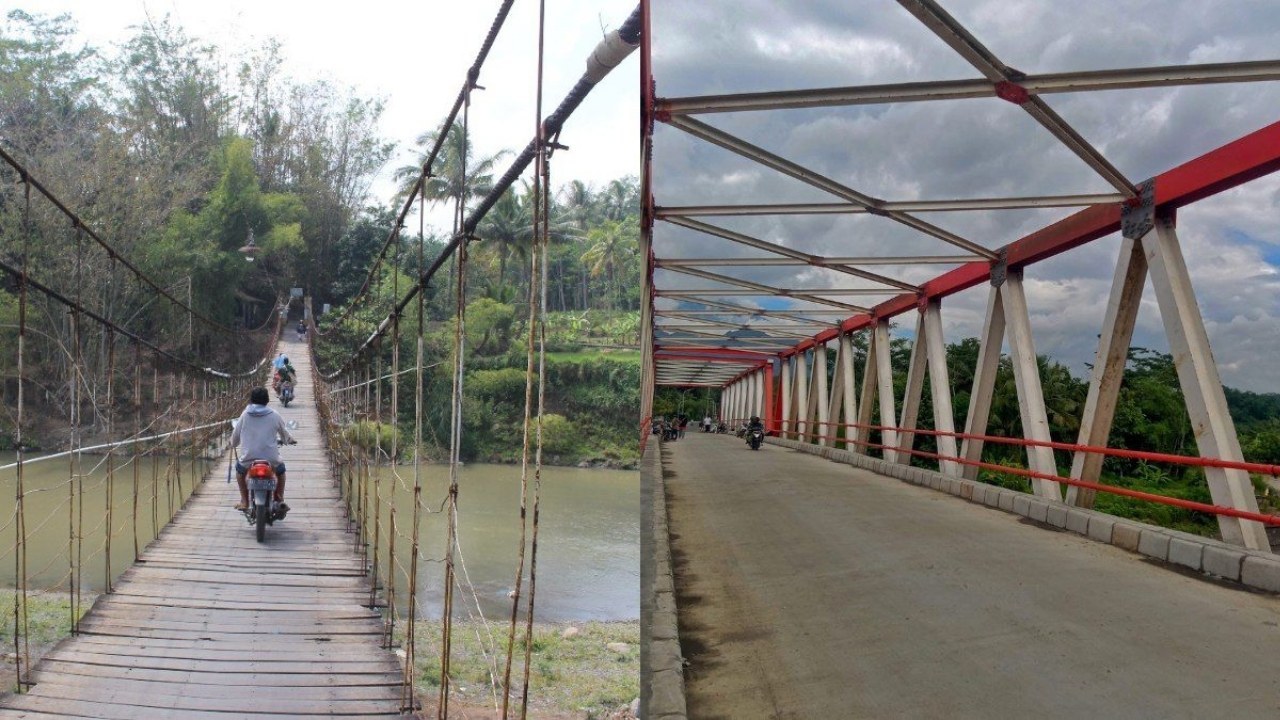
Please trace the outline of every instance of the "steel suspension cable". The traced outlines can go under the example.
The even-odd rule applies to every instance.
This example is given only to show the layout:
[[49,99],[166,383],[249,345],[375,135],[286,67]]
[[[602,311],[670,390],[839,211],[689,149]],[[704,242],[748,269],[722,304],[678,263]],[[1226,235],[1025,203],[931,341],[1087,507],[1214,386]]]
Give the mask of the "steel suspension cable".
[[[507,643],[507,653],[502,682],[503,693],[502,716],[504,720],[509,717],[511,678],[515,639],[524,572],[526,544],[529,452],[530,448],[530,426],[533,388],[535,325],[538,319],[538,307],[536,301],[538,258],[537,246],[540,235],[539,221],[542,209],[539,195],[544,191],[540,174],[535,171],[533,187],[532,229],[533,245],[530,254],[530,276],[525,388],[521,464],[521,488],[519,514],[520,526],[517,562]],[[534,136],[537,143],[539,164],[545,156],[546,139],[543,133],[542,113],[545,25],[545,0],[539,0],[539,16],[537,30],[537,58],[535,72],[535,93]],[[524,640],[526,646],[532,642],[527,633]]]
[[[438,720],[447,720],[449,700],[453,593],[455,580],[454,557],[457,527],[458,467],[460,460],[462,426],[463,380],[465,369],[465,336],[467,257],[468,238],[464,238],[454,258],[455,293],[454,360],[452,383],[449,484],[448,488],[442,630],[441,667]],[[465,149],[468,141],[470,96],[469,92],[463,107],[462,144]],[[462,191],[459,190],[455,219],[455,231],[460,230],[463,222]],[[464,154],[462,161],[460,187],[465,187],[466,167]]]
[[526,617],[526,639],[521,714],[522,720],[527,716],[529,683],[531,666],[533,623],[535,615],[536,583],[536,568],[539,530],[541,477],[543,450],[543,423],[545,407],[546,371],[546,327],[548,271],[549,225],[550,152],[552,148],[548,145],[542,150],[541,169],[544,190],[543,197],[542,230],[540,242],[541,262],[541,281],[539,307],[538,338],[538,400],[536,422],[536,443],[534,475],[532,534],[530,550],[529,599]]
[[22,268],[19,283],[19,327],[16,352],[16,366],[18,382],[15,437],[17,466],[15,489],[16,524],[14,611],[14,648],[16,689],[20,694],[24,689],[24,668],[29,674],[29,640],[27,608],[26,545],[24,473],[24,439],[23,434],[25,395],[24,388],[25,371],[24,358],[27,311],[27,266],[30,231],[30,180],[23,174],[24,200],[22,219]]
[[[422,293],[418,294],[415,373],[415,412],[414,480],[412,494],[412,531],[410,565],[407,581],[408,585],[408,601],[405,649],[405,673],[403,687],[402,710],[414,710],[414,671],[416,659],[417,578],[420,549],[421,492],[422,488],[421,453],[423,438],[424,366],[424,343],[425,297]],[[418,270],[420,275],[424,267],[425,212],[425,185],[419,191],[419,219]]]

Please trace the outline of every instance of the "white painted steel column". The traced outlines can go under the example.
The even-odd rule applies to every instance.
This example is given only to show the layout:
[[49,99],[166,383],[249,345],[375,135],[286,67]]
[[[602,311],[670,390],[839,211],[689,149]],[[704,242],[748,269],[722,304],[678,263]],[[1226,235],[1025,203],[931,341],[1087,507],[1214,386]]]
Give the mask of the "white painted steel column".
[[762,416],[763,412],[763,370],[756,370],[750,375],[751,383],[751,401],[750,416]]
[[[992,400],[1005,332],[1005,319],[1000,287],[993,284],[990,291],[974,374],[974,379],[964,431],[968,435],[985,435],[987,431]],[[961,448],[961,457],[968,461],[975,462],[981,461],[983,441],[964,439]],[[978,477],[979,467],[965,464],[960,470],[965,479],[974,480]]]
[[858,411],[857,380],[853,372],[853,339],[850,335],[846,334],[840,337],[840,346],[844,352],[844,358],[836,369],[840,374],[843,385],[841,389],[843,397],[845,427],[844,425],[845,448],[858,447],[849,443],[849,439],[856,437],[856,429],[853,424],[858,422]]
[[[954,414],[952,406],[949,371],[941,322],[940,301],[934,300],[926,306],[923,317],[934,421],[934,429],[946,433],[954,432]],[[940,456],[958,457],[955,437],[951,435],[938,435],[935,441]],[[953,460],[942,460],[939,464],[940,471],[947,475],[958,476],[960,465]]]
[[809,431],[809,397],[808,382],[809,368],[807,354],[802,352],[796,355],[797,363],[795,373],[796,388],[795,397],[797,405],[797,432],[801,434],[797,437],[803,442],[809,442],[807,435]]
[[927,370],[926,359],[926,345],[924,341],[925,330],[923,312],[917,314],[915,336],[909,362],[908,372],[900,419],[898,441],[895,446],[900,450],[896,454],[898,463],[910,465],[912,456],[908,451],[913,448],[915,431],[925,375]]
[[[877,364],[875,360],[875,353],[876,335],[872,330],[869,335],[867,355],[864,367],[857,417],[861,427],[857,428],[857,439],[862,442],[866,442],[870,436],[870,430],[866,427],[871,424],[876,396],[877,378]],[[867,453],[867,446],[860,443],[855,450],[860,453]]]
[[[1157,298],[1200,455],[1242,462],[1242,454],[1216,365],[1177,237],[1172,216],[1156,218],[1155,230],[1144,237],[1142,242]],[[1219,468],[1204,468],[1213,503],[1257,513],[1257,504],[1248,474],[1244,471]],[[1224,516],[1217,516],[1223,541],[1250,549],[1268,551],[1270,547],[1263,525],[1259,522]]]
[[781,361],[780,399],[781,405],[781,433],[783,438],[789,438],[788,432],[791,430],[792,386],[791,376],[792,372],[792,363],[790,357]]
[[890,350],[889,323],[887,320],[877,320],[873,330],[874,361],[877,368],[877,390],[879,401],[881,424],[884,428],[881,432],[882,443],[886,448],[883,452],[884,459],[890,462],[896,462],[896,453],[891,449],[897,447],[896,416]]
[[[817,401],[815,431],[820,436],[835,435],[831,421],[830,408],[828,390],[828,345],[824,342],[814,348],[814,372],[816,403]],[[821,446],[834,445],[824,437],[820,437],[817,443]]]
[[[1001,292],[1005,313],[1010,352],[1017,391],[1024,438],[1044,442],[1051,441],[1046,409],[1025,296],[1021,270],[1009,270]],[[1041,446],[1027,446],[1028,466],[1035,472],[1057,475],[1058,471],[1052,449]],[[1063,499],[1060,484],[1054,481],[1032,478],[1031,486],[1036,495],[1058,501]]]
[[[1096,354],[1078,436],[1077,444],[1102,447],[1107,444],[1143,292],[1147,269],[1147,262],[1140,241],[1124,237],[1122,242]],[[1073,457],[1071,477],[1091,482],[1098,482],[1105,456],[1078,452]],[[1066,491],[1066,503],[1084,507],[1093,507],[1096,490],[1071,486]]]

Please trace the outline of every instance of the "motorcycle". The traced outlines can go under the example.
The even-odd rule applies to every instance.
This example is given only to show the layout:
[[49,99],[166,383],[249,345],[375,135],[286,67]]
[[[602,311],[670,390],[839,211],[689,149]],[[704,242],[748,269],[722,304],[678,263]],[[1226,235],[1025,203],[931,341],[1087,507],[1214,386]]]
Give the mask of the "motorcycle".
[[757,427],[758,428],[751,428],[747,434],[747,441],[752,450],[758,450],[760,447],[763,441],[764,434],[762,429]]
[[288,381],[282,381],[279,390],[279,398],[282,406],[287,407],[294,398],[294,386],[292,382]]
[[[283,520],[287,511],[282,511],[281,503],[275,500],[275,492],[278,484],[278,480],[272,463],[266,460],[251,460],[246,475],[246,483],[249,494],[249,506],[243,511],[249,524],[255,527],[256,540],[260,543],[265,541],[266,527],[278,520]],[[296,421],[291,421],[286,425],[291,431],[297,427]],[[276,445],[284,445],[279,439]]]

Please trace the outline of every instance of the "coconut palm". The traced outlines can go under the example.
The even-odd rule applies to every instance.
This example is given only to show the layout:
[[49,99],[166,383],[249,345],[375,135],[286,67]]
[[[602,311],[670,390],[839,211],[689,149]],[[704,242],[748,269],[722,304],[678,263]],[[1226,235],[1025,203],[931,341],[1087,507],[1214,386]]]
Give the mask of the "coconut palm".
[[[523,261],[521,265],[527,268],[530,249],[533,244],[533,192],[530,184],[524,183],[523,193],[517,193],[514,188],[508,189],[488,212],[477,229],[477,235],[484,241],[493,245],[499,261],[498,286],[505,286],[505,265],[513,256]],[[559,218],[554,210],[548,226],[549,241],[554,244],[573,238],[578,234],[571,220]]]
[[[461,126],[455,123],[450,128],[432,169],[432,176],[427,179],[425,191],[426,199],[433,203],[447,202],[461,198],[464,206],[471,200],[488,194],[493,188],[493,175],[496,164],[510,153],[505,150],[487,157],[475,158],[471,142],[464,133]],[[394,177],[401,185],[400,194],[402,198],[411,191],[430,150],[438,140],[441,130],[437,129],[419,136],[415,141],[420,150],[417,164],[403,166],[396,170]],[[465,179],[463,176],[465,159]]]

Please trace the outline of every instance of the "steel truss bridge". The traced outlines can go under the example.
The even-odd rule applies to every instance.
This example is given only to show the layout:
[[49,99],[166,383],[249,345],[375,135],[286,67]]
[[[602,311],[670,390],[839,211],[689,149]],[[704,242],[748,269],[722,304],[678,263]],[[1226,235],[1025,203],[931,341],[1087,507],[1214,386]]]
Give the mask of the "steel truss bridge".
[[[663,52],[690,52],[677,24],[663,19],[674,10],[653,3],[642,49],[643,240],[648,262],[643,339],[645,354],[642,433],[648,437],[655,387],[720,389],[719,416],[735,427],[751,416],[761,417],[773,442],[1013,511],[1015,498],[996,499],[977,478],[981,469],[1027,478],[1031,491],[1017,506],[1045,510],[1033,519],[1091,513],[1097,493],[1113,493],[1214,514],[1221,534],[1216,551],[1248,554],[1259,587],[1280,592],[1280,577],[1266,529],[1280,527],[1280,516],[1260,512],[1250,473],[1274,480],[1280,468],[1244,460],[1195,291],[1196,268],[1188,268],[1179,237],[1178,210],[1280,171],[1280,121],[1273,122],[1147,178],[1131,177],[1049,104],[1054,95],[1221,84],[1268,83],[1280,79],[1280,59],[1027,74],[1018,70],[935,0],[901,0],[858,8],[877,13],[902,10],[971,69],[969,78],[815,88],[810,78],[790,76],[775,90],[672,97],[664,94]],[[776,147],[785,141],[766,132],[802,118],[819,128],[823,112],[867,108],[858,123],[889,123],[886,108],[906,103],[942,105],[960,100],[1013,105],[1042,130],[1057,152],[1079,160],[1105,192],[1067,187],[1059,194],[969,196],[886,198],[840,179],[847,171],[811,149],[804,159]],[[1119,233],[1120,244],[1101,327],[1079,341],[1097,347],[1076,438],[1051,438],[1024,279],[1041,263]],[[1151,282],[1200,456],[1191,458],[1107,447],[1144,289]],[[699,506],[679,523],[670,485],[666,494],[673,537],[732,524],[731,511],[701,496],[698,481],[736,494],[717,479],[731,449],[719,444],[698,460],[683,441],[661,451],[663,467],[673,464],[683,502]],[[987,295],[966,417],[955,417],[944,337],[947,299],[972,288]],[[1103,459],[1116,456],[1203,468],[1212,502],[1197,503],[1102,483]],[[690,569],[698,607],[740,601],[704,579],[715,567],[731,576],[761,571],[742,548],[762,539],[751,531],[714,548],[672,539],[672,550]],[[1056,219],[998,248],[944,228],[931,218],[1030,211],[1056,212]],[[725,202],[736,193],[716,185],[726,178],[698,164],[712,145],[738,177],[767,178],[755,187],[788,188],[807,201]],[[993,436],[988,425],[1003,345],[1013,366],[1022,437]],[[790,220],[807,216],[863,218],[834,248],[815,253]],[[756,67],[736,57],[717,55],[678,81],[720,88],[728,76]],[[896,393],[890,354],[893,322],[906,328],[912,347],[904,392]],[[983,461],[983,448],[995,442],[1025,447],[1026,467],[1006,467]],[[1045,147],[1004,144],[994,163],[1048,162]],[[768,478],[781,497],[806,477],[783,472]],[[798,569],[843,559],[793,557],[798,588],[811,581]],[[653,601],[659,608],[682,593],[679,571]],[[736,479],[748,495],[766,478],[745,465]],[[927,377],[934,424],[923,428],[918,421]],[[803,529],[778,531],[776,542],[804,544]],[[702,610],[679,609],[680,625],[703,622]],[[1118,544],[1104,515],[1095,538]],[[685,653],[686,677],[698,678],[698,660]],[[696,639],[720,648],[732,633]],[[768,523],[748,507],[726,502],[758,523]],[[704,671],[730,685],[733,669]],[[1054,451],[1070,453],[1070,467],[1059,467]],[[767,42],[754,36],[737,38],[744,47]],[[684,665],[667,663],[668,677],[679,676]],[[867,359],[859,374],[854,357],[861,350]],[[928,185],[897,178],[899,188]],[[1197,558],[1193,569],[1217,574]],[[761,473],[780,464],[760,460]],[[918,447],[929,436],[937,451]],[[813,579],[814,594],[830,589]]]

